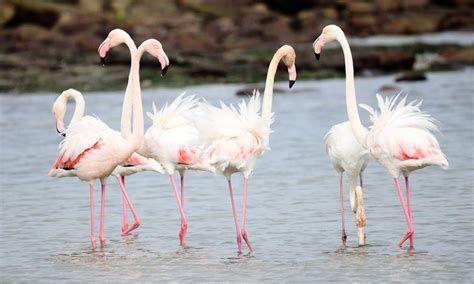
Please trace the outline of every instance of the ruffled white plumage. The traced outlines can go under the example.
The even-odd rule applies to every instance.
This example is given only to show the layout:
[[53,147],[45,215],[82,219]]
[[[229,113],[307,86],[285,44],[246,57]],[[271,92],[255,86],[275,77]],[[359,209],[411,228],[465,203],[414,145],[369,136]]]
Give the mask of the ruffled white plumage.
[[406,98],[399,100],[399,95],[384,99],[377,93],[377,99],[380,110],[376,110],[366,105],[360,105],[370,113],[370,117],[373,124],[367,138],[367,146],[372,155],[391,172],[394,176],[398,176],[402,171],[405,175],[414,170],[431,165],[438,165],[445,169],[449,166],[446,156],[441,150],[436,137],[430,132],[439,130],[430,114],[420,111],[421,102],[414,101],[407,103]]
[[167,104],[158,111],[155,105],[153,105],[153,113],[146,113],[152,119],[153,124],[146,132],[144,136],[143,144],[139,152],[145,156],[153,158],[159,162],[170,174],[176,169],[196,169],[209,170],[206,166],[202,165],[200,157],[201,151],[199,145],[200,137],[199,132],[194,123],[194,114],[197,103],[195,96],[189,96],[185,97],[185,92],[174,100],[171,104]]
[[254,167],[257,159],[260,156],[268,149],[270,129],[273,120],[273,116],[266,118],[262,117],[260,113],[261,109],[260,96],[257,90],[247,102],[243,101],[239,103],[237,109],[233,105],[227,106],[221,102],[220,108],[214,107],[206,102],[202,102],[199,107],[203,116],[198,121],[197,126],[200,131],[202,140],[206,146],[204,153],[205,160],[217,170],[215,171],[228,177],[234,172],[241,171],[246,175],[250,174]]

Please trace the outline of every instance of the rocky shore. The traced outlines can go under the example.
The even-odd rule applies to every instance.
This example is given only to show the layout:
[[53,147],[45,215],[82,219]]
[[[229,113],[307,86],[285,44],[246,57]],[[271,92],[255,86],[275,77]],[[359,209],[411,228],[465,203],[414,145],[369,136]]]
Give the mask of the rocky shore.
[[[107,58],[106,66],[101,66],[97,53],[97,47],[111,29],[118,27],[127,30],[138,43],[150,37],[159,38],[171,60],[171,66],[166,78],[161,78],[155,62],[149,57],[143,58],[141,78],[143,87],[158,85],[175,85],[228,82],[250,82],[263,81],[268,63],[274,51],[284,43],[292,44],[297,50],[297,65],[299,78],[313,78],[343,76],[343,54],[337,49],[328,49],[320,62],[315,62],[311,49],[311,43],[325,25],[331,23],[339,24],[351,38],[382,34],[391,35],[432,33],[442,31],[474,31],[474,3],[468,0],[377,0],[373,1],[325,0],[262,1],[250,0],[168,0],[161,1],[145,0],[70,0],[62,1],[6,0],[0,2],[0,92],[58,91],[71,87],[85,91],[124,88],[128,74],[129,54],[125,47],[114,49]],[[411,44],[389,45],[352,46],[356,72],[366,74],[420,70],[450,69],[474,64],[474,46],[470,44],[416,42]]]

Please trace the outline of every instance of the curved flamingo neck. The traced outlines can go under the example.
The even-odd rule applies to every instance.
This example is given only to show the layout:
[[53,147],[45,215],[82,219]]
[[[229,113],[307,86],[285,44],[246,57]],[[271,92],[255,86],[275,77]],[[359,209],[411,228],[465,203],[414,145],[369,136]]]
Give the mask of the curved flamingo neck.
[[270,63],[268,68],[265,87],[263,99],[262,113],[262,117],[270,117],[272,108],[273,89],[275,76],[279,62],[285,54],[286,50],[282,48],[279,48],[274,55]]
[[336,39],[340,44],[342,48],[344,56],[345,65],[346,81],[346,101],[347,113],[351,126],[353,132],[357,140],[361,145],[365,147],[366,145],[367,130],[363,126],[361,123],[358,111],[355,88],[354,83],[354,78],[353,61],[351,51],[347,39],[342,31],[336,35]]
[[[81,93],[77,91],[66,91],[66,92],[62,94],[63,98],[61,98],[60,103],[61,103],[60,107],[66,109],[67,107],[67,102],[70,97],[72,97],[75,103],[75,109],[73,115],[69,124],[70,125],[76,121],[80,118],[84,116],[85,110],[85,102],[83,97]],[[65,111],[64,110],[62,117],[61,117],[56,118],[62,121],[63,121],[65,113]],[[58,100],[60,99],[59,97]]]
[[131,136],[131,127],[132,105],[131,99],[132,77],[132,63],[134,59],[134,53],[138,50],[134,42],[131,37],[127,35],[123,37],[123,43],[125,43],[129,49],[130,53],[131,61],[128,81],[126,89],[122,108],[121,125],[121,133],[124,138],[127,138]]
[[134,152],[140,147],[142,140],[144,132],[143,110],[142,103],[140,83],[139,74],[140,60],[145,50],[144,44],[141,44],[137,51],[133,53],[132,59],[130,76],[131,80],[131,97],[133,116],[133,132],[129,137],[125,137],[126,140],[130,142]]
[[79,92],[77,93],[73,93],[72,96],[75,102],[75,109],[70,124],[75,121],[84,116],[85,110],[85,102],[83,97]]

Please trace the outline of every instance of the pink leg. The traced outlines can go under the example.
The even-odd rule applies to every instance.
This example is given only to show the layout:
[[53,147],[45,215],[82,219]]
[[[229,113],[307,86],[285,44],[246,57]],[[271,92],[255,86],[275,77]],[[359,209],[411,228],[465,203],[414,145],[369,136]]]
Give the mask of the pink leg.
[[100,221],[100,228],[99,237],[101,245],[101,247],[104,247],[105,245],[105,236],[104,229],[105,209],[105,193],[106,187],[105,183],[101,185],[101,202]]
[[127,209],[125,205],[127,203],[130,208],[130,209],[134,218],[134,224],[130,227],[129,227],[124,231],[122,231],[122,236],[124,236],[128,234],[140,226],[140,221],[137,213],[128,195],[125,184],[125,179],[123,176],[120,178],[118,178],[119,183],[121,188],[124,201],[124,221],[126,221],[126,217],[125,213]]
[[238,251],[239,253],[242,251],[241,236],[240,230],[238,226],[238,221],[236,213],[235,205],[233,195],[232,184],[231,186],[231,181],[229,178],[228,183],[228,185],[230,196],[233,214],[237,238]]
[[183,246],[185,245],[185,241],[187,228],[187,223],[183,207],[182,206],[179,194],[177,190],[177,188],[175,180],[173,175],[169,175],[175,195],[181,217],[181,226],[179,234],[180,241],[180,245]]
[[[409,213],[408,207],[405,204],[405,203],[401,189],[400,183],[398,179],[399,178],[394,178],[395,183],[397,188],[397,190],[404,213],[408,226],[408,231],[404,237],[397,243],[397,246],[401,247],[406,240],[412,236],[414,232],[413,227]],[[410,247],[411,249],[413,248],[412,243]]]
[[[363,178],[362,174],[359,175],[360,181],[360,186],[362,190],[362,192],[364,192],[363,179]],[[366,239],[366,236],[364,232],[364,239]],[[365,225],[364,226],[365,228]]]
[[343,173],[340,174],[339,182],[340,204],[341,211],[342,229],[342,242],[345,247],[346,244],[347,237],[345,227],[344,208],[343,191]]
[[90,210],[91,226],[90,239],[92,244],[92,248],[95,249],[96,247],[96,242],[94,224],[94,194],[93,183],[91,182],[89,186],[90,194]]
[[[407,206],[408,212],[412,226],[413,228],[413,221],[411,205],[410,200],[410,196],[409,181],[407,176],[405,176],[406,195],[407,202]],[[405,236],[408,236],[410,240],[410,248],[413,248],[414,246],[414,232],[413,230],[412,234],[408,234]],[[406,238],[405,237],[402,241],[403,244],[406,240]]]
[[243,200],[242,219],[243,220],[241,232],[243,238],[247,245],[247,246],[251,252],[253,251],[248,238],[245,226],[246,222],[246,203],[247,199],[248,183],[248,179],[246,178],[244,178],[244,187]]
[[[127,203],[123,188],[124,187],[125,187],[125,181],[123,176],[116,176],[117,179],[121,187],[122,191],[122,196],[123,214],[123,221],[121,230],[122,234],[128,229],[128,224],[127,207]],[[123,187],[122,186],[123,183]]]
[[184,209],[184,173],[183,175],[180,171],[180,182],[181,198],[181,203]]

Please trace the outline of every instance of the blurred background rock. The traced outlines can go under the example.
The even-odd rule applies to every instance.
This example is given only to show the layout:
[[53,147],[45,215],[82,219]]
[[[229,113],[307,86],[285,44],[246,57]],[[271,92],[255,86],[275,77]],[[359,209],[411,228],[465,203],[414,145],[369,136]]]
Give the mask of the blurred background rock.
[[[445,31],[474,31],[474,2],[469,0],[377,0],[373,1],[327,0],[160,0],[68,0],[62,1],[0,0],[0,92],[46,91],[58,92],[70,87],[82,90],[124,89],[127,80],[130,57],[127,47],[116,48],[108,55],[106,67],[100,65],[96,48],[112,28],[121,28],[129,32],[137,44],[148,38],[158,38],[162,43],[172,63],[166,79],[160,79],[158,66],[148,55],[142,62],[142,83],[144,88],[156,84],[177,85],[228,82],[252,82],[264,80],[267,66],[274,51],[282,44],[292,44],[297,50],[297,64],[299,78],[306,78],[343,76],[343,55],[338,49],[325,51],[323,60],[316,63],[312,54],[311,43],[325,25],[333,23],[340,25],[350,37],[360,37],[383,34],[418,34]],[[386,46],[358,46],[353,48],[356,72],[360,74],[371,74],[412,70],[414,66],[418,69],[427,70],[453,68],[474,64],[474,49],[472,45],[415,43]]]

